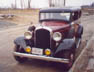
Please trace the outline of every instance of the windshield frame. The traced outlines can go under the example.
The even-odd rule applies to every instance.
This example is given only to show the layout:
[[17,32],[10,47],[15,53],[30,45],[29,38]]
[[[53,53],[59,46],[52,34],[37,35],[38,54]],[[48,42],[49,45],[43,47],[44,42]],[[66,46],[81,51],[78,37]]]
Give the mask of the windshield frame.
[[[39,22],[48,21],[61,21],[70,22],[71,20],[71,18],[72,12],[40,12],[39,15]],[[41,14],[41,13],[70,13],[70,17],[69,20],[57,19],[46,19],[40,20]]]

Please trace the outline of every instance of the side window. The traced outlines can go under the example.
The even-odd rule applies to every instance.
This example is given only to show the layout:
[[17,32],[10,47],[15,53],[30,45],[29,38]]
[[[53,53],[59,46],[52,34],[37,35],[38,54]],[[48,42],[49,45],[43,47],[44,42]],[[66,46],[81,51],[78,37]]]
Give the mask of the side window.
[[79,16],[78,12],[74,12],[73,16],[73,20],[77,20],[79,17]]

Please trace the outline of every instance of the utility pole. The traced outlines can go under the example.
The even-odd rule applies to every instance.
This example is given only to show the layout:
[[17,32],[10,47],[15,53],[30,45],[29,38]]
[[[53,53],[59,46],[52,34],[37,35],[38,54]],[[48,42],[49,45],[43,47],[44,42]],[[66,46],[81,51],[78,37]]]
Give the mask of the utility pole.
[[64,6],[66,6],[66,0],[64,0]]
[[52,7],[52,0],[49,0],[49,6]]
[[28,0],[28,9],[32,8],[31,7],[31,0]]
[[16,0],[15,1],[15,10],[17,8],[17,4]]
[[66,0],[49,0],[49,7],[57,7],[62,6],[60,7],[65,6],[66,6]]

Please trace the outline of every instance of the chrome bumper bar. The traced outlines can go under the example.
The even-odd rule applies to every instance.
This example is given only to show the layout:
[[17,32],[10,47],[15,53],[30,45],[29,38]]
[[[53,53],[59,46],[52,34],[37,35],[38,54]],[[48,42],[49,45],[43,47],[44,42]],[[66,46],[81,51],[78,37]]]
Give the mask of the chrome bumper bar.
[[69,63],[69,59],[59,58],[50,57],[46,56],[35,55],[22,53],[16,52],[12,53],[16,56],[25,57],[34,59],[38,59],[43,60],[56,62],[65,63]]

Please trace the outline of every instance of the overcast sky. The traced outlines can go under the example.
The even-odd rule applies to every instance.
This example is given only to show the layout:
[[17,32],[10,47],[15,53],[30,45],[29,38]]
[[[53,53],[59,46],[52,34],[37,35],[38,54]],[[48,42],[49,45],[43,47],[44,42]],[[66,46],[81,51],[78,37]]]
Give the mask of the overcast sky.
[[[66,0],[66,6],[78,6],[90,4],[93,2],[94,2],[94,0]],[[30,0],[33,2],[31,3],[32,7],[38,8],[37,7],[41,8],[44,7],[48,7],[49,5],[48,4],[48,0]],[[0,0],[0,7],[11,7],[12,4],[15,4],[15,0]],[[16,0],[17,6],[19,9],[21,6],[21,4],[20,0]],[[24,6],[27,7],[27,0],[23,0],[24,2]]]

